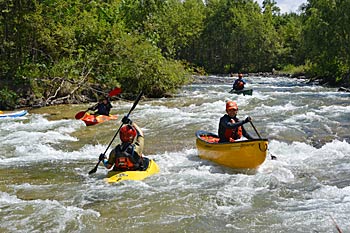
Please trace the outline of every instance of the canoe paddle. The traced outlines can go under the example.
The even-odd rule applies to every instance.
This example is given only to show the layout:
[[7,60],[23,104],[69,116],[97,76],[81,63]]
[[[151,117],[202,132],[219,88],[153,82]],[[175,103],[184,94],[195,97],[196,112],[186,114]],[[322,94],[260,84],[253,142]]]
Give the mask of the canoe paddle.
[[[122,89],[117,87],[118,88],[116,88],[109,92],[108,96],[110,97],[120,94],[122,91]],[[89,111],[89,109],[86,109],[88,110],[78,112],[75,116],[75,120],[76,118],[77,120],[83,118],[87,111]]]
[[[250,121],[251,126],[252,126],[259,138],[260,139],[262,139],[260,135],[257,130],[252,121]],[[271,154],[271,160],[276,160],[277,158],[277,157]]]
[[[133,110],[134,110],[140,99],[143,93],[142,91],[141,91],[134,102],[133,106],[132,107],[129,111],[126,117],[129,118],[129,116]],[[106,149],[103,154],[104,156],[111,145],[123,125],[122,123],[114,136]],[[89,175],[94,173],[96,172],[99,165],[101,161],[102,160],[99,160],[93,169],[88,173]]]

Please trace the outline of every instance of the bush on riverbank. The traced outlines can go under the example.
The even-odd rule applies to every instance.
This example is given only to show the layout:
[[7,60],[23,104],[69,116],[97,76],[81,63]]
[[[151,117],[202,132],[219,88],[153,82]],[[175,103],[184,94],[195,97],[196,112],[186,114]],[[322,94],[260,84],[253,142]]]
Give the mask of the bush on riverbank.
[[103,3],[93,2],[86,4],[82,1],[58,0],[59,1],[44,2],[28,1],[20,6],[14,1],[0,3],[0,6],[7,9],[0,17],[0,28],[8,30],[0,30],[0,37],[5,41],[0,46],[0,76],[1,96],[0,109],[12,109],[16,107],[33,106],[37,107],[55,104],[69,103],[78,103],[97,100],[101,95],[105,95],[116,87],[121,87],[126,97],[136,95],[140,90],[144,90],[144,95],[151,97],[162,97],[173,93],[186,82],[188,74],[181,62],[165,58],[158,47],[140,33],[127,30],[120,11],[120,2]]

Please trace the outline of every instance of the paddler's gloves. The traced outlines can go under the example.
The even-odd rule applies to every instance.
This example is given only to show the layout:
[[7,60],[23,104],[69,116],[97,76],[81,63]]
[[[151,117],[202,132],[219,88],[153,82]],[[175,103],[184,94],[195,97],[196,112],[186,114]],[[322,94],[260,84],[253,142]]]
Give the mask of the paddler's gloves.
[[105,154],[100,154],[99,159],[101,161],[105,159],[106,158]]
[[249,115],[244,121],[244,123],[252,122],[251,121],[251,117]]
[[132,123],[132,121],[126,116],[125,115],[122,119],[122,123],[124,124],[128,124],[131,125]]

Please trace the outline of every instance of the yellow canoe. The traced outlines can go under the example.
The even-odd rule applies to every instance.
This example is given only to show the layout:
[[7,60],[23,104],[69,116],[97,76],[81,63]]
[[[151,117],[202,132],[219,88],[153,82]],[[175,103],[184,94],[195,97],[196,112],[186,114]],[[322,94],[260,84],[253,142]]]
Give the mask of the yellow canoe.
[[107,178],[105,178],[105,181],[109,183],[114,183],[123,181],[128,180],[142,180],[150,176],[159,172],[159,168],[155,161],[147,158],[143,158],[148,162],[148,166],[146,170],[142,171],[138,170],[139,171],[109,171],[107,175]]
[[268,143],[268,139],[257,139],[241,141],[237,141],[232,143],[218,143],[219,137],[215,134],[200,130],[196,132],[196,144],[198,152],[200,158],[212,161],[218,164],[226,166],[231,168],[246,169],[253,169],[257,168],[265,161],[267,154]]

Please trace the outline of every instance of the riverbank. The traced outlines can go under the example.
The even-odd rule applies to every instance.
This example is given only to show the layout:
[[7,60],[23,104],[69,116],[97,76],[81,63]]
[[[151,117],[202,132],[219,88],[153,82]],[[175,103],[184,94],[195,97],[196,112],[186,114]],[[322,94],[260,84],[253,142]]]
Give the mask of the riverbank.
[[[19,99],[17,104],[14,109],[27,109],[39,108],[47,106],[51,106],[65,104],[73,104],[94,103],[98,101],[96,97],[85,95],[76,95],[66,98],[62,98],[58,100],[51,102],[42,98],[38,98],[33,95],[28,95],[25,97]],[[331,86],[325,82],[320,79],[316,79],[308,78],[303,74],[293,74],[278,72],[260,72],[258,73],[243,73],[244,77],[285,77],[298,79],[302,79],[306,83],[310,84],[326,86]],[[199,84],[201,83],[205,84],[222,83],[230,83],[227,78],[229,76],[226,74],[221,75],[206,75],[208,76],[193,75],[190,82]],[[350,86],[345,83],[338,87],[338,91],[345,92],[350,92]],[[130,99],[130,95],[122,94],[119,96],[112,97],[112,100],[125,99]],[[236,78],[239,74],[233,74],[232,79]],[[165,97],[172,97],[170,94]],[[0,110],[5,110],[4,108]]]

